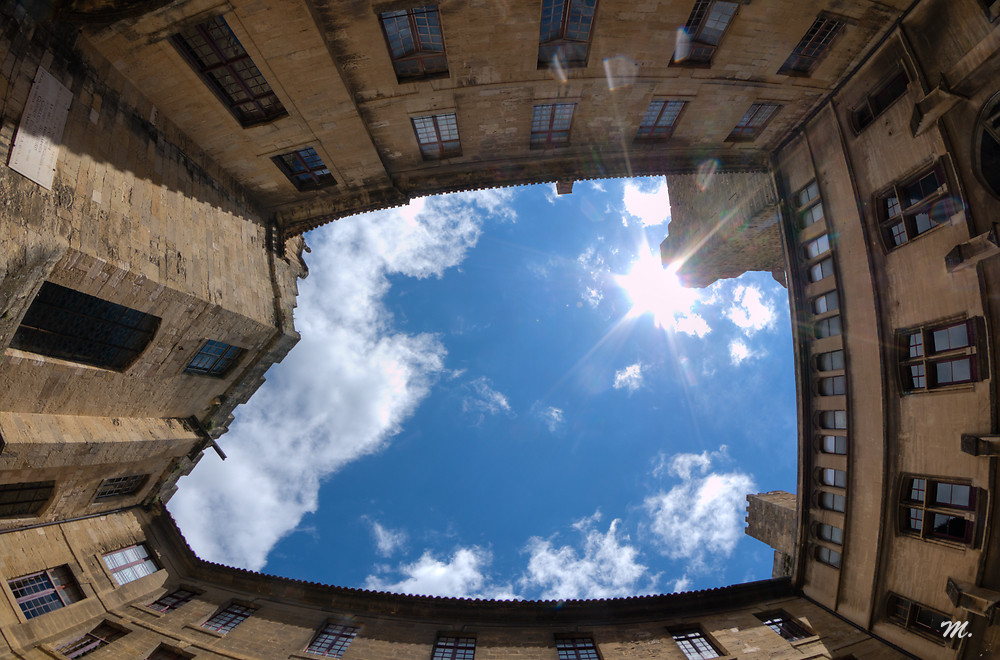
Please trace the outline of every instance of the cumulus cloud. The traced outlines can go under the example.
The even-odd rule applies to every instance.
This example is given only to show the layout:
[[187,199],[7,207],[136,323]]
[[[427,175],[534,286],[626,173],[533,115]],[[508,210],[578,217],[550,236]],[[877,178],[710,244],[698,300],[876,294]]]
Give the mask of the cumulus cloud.
[[774,326],[777,318],[775,308],[764,297],[760,289],[753,285],[739,285],[734,289],[732,306],[728,309],[726,314],[731,321],[740,328],[748,337],[760,330]]
[[[607,532],[603,533],[594,527],[600,516],[598,512],[578,522],[573,526],[584,535],[583,546],[580,550],[568,545],[556,547],[551,539],[533,537],[527,542],[526,550],[530,556],[527,569],[519,584],[523,589],[541,589],[541,599],[555,599],[606,598],[633,595],[651,589],[656,577],[647,577],[647,567],[638,562],[638,549],[629,544],[629,537],[618,532],[619,519],[612,521]],[[645,590],[639,584],[644,577],[650,582]]]
[[685,574],[680,578],[674,580],[672,584],[672,593],[678,593],[683,592],[688,590],[692,582],[692,580]]
[[615,372],[613,385],[614,389],[627,389],[630,395],[644,384],[644,376],[642,372],[643,366],[638,362]]
[[660,542],[661,552],[671,558],[686,560],[688,571],[703,571],[713,559],[729,557],[743,533],[744,515],[747,494],[756,491],[752,476],[738,471],[726,472],[711,471],[712,465],[727,460],[725,445],[718,452],[684,453],[674,455],[668,462],[667,472],[681,481],[665,492],[661,491],[645,499],[644,506],[650,518],[650,529]]
[[428,393],[435,380],[444,373],[445,348],[435,335],[396,333],[382,299],[390,287],[389,276],[436,277],[460,263],[479,238],[483,221],[514,221],[513,213],[506,206],[510,191],[492,190],[413,201],[408,207],[342,220],[311,233],[310,276],[301,283],[295,323],[303,338],[281,364],[269,370],[267,381],[248,403],[237,410],[237,420],[221,441],[229,457],[224,465],[212,455],[205,458],[170,502],[170,509],[195,551],[205,559],[260,571],[273,544],[297,527],[304,514],[317,510],[320,481],[354,459],[382,449]]
[[369,575],[366,580],[366,588],[405,594],[448,597],[487,598],[502,600],[518,599],[509,585],[492,585],[484,572],[493,560],[490,552],[477,546],[458,547],[447,561],[439,559],[430,551],[426,551],[416,562],[400,565],[396,570],[404,576],[401,580],[394,582],[384,576]]
[[385,527],[376,521],[371,521],[372,527],[372,533],[376,543],[376,547],[378,554],[384,557],[389,557],[397,550],[402,548],[405,544],[407,539],[407,535],[404,530],[395,531]]
[[756,353],[752,351],[742,340],[737,339],[730,342],[729,349],[731,363],[735,366],[737,366],[748,359],[756,357]]
[[624,184],[623,201],[626,212],[631,216],[637,219],[646,227],[661,224],[668,221],[670,217],[670,204],[669,195],[665,179],[657,179],[652,184],[630,180]]

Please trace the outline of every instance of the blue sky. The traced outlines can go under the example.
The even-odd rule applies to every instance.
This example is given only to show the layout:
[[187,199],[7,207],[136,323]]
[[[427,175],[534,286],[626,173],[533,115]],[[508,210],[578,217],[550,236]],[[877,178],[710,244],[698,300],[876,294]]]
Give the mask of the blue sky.
[[577,182],[573,194],[556,197],[552,185],[495,190],[417,200],[407,207],[342,220],[308,234],[310,276],[301,283],[295,323],[303,338],[250,402],[236,410],[236,421],[221,441],[229,460],[207,454],[169,505],[195,552],[206,559],[310,581],[407,593],[469,597],[551,599],[610,597],[706,588],[770,577],[771,550],[743,534],[746,493],[780,489],[794,491],[796,462],[794,378],[787,292],[766,273],[752,273],[699,290],[682,289],[658,265],[658,245],[667,234],[669,195],[662,179]]

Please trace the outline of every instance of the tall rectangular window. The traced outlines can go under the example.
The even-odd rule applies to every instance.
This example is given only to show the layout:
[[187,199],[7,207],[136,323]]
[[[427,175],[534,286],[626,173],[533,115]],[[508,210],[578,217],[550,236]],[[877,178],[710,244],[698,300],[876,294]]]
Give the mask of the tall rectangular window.
[[685,102],[661,99],[654,99],[650,103],[643,118],[636,136],[636,140],[665,140],[670,137],[685,106]]
[[225,377],[243,354],[244,350],[239,347],[212,340],[207,340],[188,364],[184,371],[188,373],[218,377]]
[[476,639],[472,637],[441,636],[437,640],[430,660],[474,660]]
[[234,603],[219,611],[201,625],[202,627],[222,634],[226,634],[252,615],[255,609],[253,608]]
[[571,638],[556,638],[557,660],[601,660],[594,642],[592,638],[588,637],[575,637]]
[[448,68],[440,16],[437,6],[432,5],[401,10],[382,12],[379,18],[397,78],[400,82],[447,75]]
[[44,482],[27,482],[8,484],[0,484],[0,518],[8,517],[31,516],[37,515],[50,499],[55,485],[55,481],[46,481]]
[[134,494],[144,485],[149,476],[144,474],[142,475],[135,475],[116,477],[103,480],[95,493],[94,500],[108,499],[112,498],[125,496]]
[[319,189],[337,183],[322,159],[313,147],[306,147],[290,152],[272,157],[272,160],[298,190],[303,191]]
[[60,608],[83,599],[83,595],[68,566],[63,565],[40,572],[16,578],[8,581],[8,586],[12,592],[25,617],[30,619]]
[[327,624],[314,638],[306,649],[307,652],[328,657],[340,658],[356,636],[359,630],[357,627],[334,624]]
[[974,543],[976,524],[976,497],[978,490],[967,483],[920,477],[907,477],[903,482],[900,497],[900,517],[903,531],[922,538],[931,538],[963,544]]
[[164,613],[171,611],[190,601],[196,595],[192,592],[185,589],[178,589],[173,592],[166,594],[147,606],[151,609]]
[[810,633],[805,630],[797,621],[782,610],[754,614],[766,626],[770,628],[786,640],[793,641],[803,639],[810,636]]
[[538,58],[538,68],[545,68],[550,66],[567,67],[582,67],[587,65],[591,33],[598,0],[542,0],[542,6]]
[[769,103],[753,103],[745,113],[739,122],[733,129],[726,140],[731,142],[752,141],[761,134],[769,122],[781,107],[779,104]]
[[119,586],[123,585],[160,570],[150,557],[147,548],[143,543],[132,546],[103,555],[103,562]]
[[697,660],[717,658],[721,655],[719,651],[705,635],[700,629],[688,629],[672,631],[672,636],[677,645],[689,660]]
[[818,16],[777,73],[787,75],[807,75],[811,73],[820,59],[827,51],[830,44],[841,31],[844,25],[843,21],[824,16]]
[[876,210],[882,239],[887,249],[891,250],[950,220],[951,216],[959,210],[958,204],[948,195],[947,181],[942,165],[936,165],[896,184],[876,198]]
[[58,648],[59,652],[68,658],[80,658],[107,645],[126,634],[124,630],[105,622],[83,636]]
[[415,134],[417,138],[421,153],[425,160],[437,160],[461,155],[462,151],[457,125],[457,119],[455,113],[442,114],[411,118]]
[[739,3],[719,0],[696,0],[694,6],[682,33],[678,34],[677,45],[673,57],[672,64],[686,64],[705,65],[709,64],[728,26],[736,14]]
[[49,282],[44,282],[11,341],[11,348],[109,369],[123,370],[137,358],[151,341],[160,322],[160,318]]
[[207,85],[227,107],[244,127],[266,122],[287,115],[286,110],[268,83],[224,19],[218,16],[183,30],[172,37],[172,41]]
[[569,144],[569,136],[576,104],[545,104],[534,106],[533,111],[530,148],[547,148],[565,146]]
[[905,331],[899,333],[900,368],[903,390],[910,392],[931,390],[946,386],[970,383],[980,380],[977,350],[977,335],[975,318]]

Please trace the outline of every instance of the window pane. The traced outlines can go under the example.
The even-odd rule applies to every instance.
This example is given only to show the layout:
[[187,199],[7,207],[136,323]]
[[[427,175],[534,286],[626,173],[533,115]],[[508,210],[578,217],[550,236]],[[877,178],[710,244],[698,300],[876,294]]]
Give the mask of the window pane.
[[965,321],[962,323],[937,329],[932,332],[933,350],[937,352],[966,347],[970,344],[969,338],[968,325]]
[[29,482],[0,485],[0,517],[33,516],[40,512],[50,498],[54,489],[55,481],[46,481],[44,482]]
[[972,370],[970,358],[960,358],[958,359],[935,363],[936,371],[936,383],[940,384],[959,383],[972,381]]
[[844,376],[827,377],[819,379],[819,392],[821,396],[826,396],[841,395],[845,394],[846,384],[846,380]]
[[846,454],[847,444],[847,440],[845,436],[836,436],[828,435],[823,437],[823,450],[825,453],[840,454]]
[[934,504],[947,505],[964,508],[969,508],[972,504],[972,488],[968,485],[948,483],[946,482],[936,482],[935,489]]
[[817,257],[822,254],[828,252],[830,248],[828,235],[824,234],[814,240],[807,243],[805,249],[807,258],[811,259]]

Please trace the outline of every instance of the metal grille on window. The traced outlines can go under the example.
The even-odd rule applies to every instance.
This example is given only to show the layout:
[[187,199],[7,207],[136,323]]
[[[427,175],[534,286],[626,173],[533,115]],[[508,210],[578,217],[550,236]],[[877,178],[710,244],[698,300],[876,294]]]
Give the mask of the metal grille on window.
[[131,475],[106,479],[101,483],[93,499],[97,500],[129,495],[133,494],[139,490],[145,483],[149,475]]
[[202,77],[205,82],[227,106],[244,127],[272,120],[288,114],[268,83],[224,19],[218,16],[183,30],[172,37],[173,43]]
[[557,660],[600,660],[597,650],[592,638],[587,637],[585,638],[562,638],[556,639]]
[[598,0],[543,0],[540,28],[538,60],[538,69],[549,66],[566,67],[581,67],[586,65],[589,52],[589,43]]
[[102,555],[104,564],[119,586],[126,584],[157,571],[158,567],[149,556],[149,552],[144,544],[140,544]]
[[29,308],[11,342],[12,348],[105,368],[120,370],[125,368],[137,358],[151,341],[161,320],[157,317],[46,281]]
[[28,620],[83,599],[83,595],[72,574],[67,566],[60,566],[40,572],[16,578],[8,581],[8,585],[24,615]]
[[190,601],[196,595],[192,592],[184,589],[178,589],[176,591],[166,594],[147,606],[151,609],[165,613],[173,610]]
[[708,659],[720,657],[720,654],[706,637],[702,631],[698,629],[689,629],[691,630],[675,631],[671,633],[674,640],[689,660]]
[[335,184],[336,181],[322,159],[311,146],[298,150],[272,157],[273,161],[299,191],[312,190]]
[[412,118],[412,122],[422,155],[426,160],[434,160],[461,155],[461,143],[458,132],[456,115],[452,113],[443,114]]
[[531,137],[531,148],[542,148],[564,146],[569,143],[569,135],[575,108],[575,104],[546,104],[534,106],[533,111]]
[[423,6],[409,9],[383,12],[380,15],[380,21],[398,80],[417,79],[440,75],[447,75],[448,67],[439,12],[436,6]]
[[334,624],[328,624],[324,629],[320,631],[307,648],[307,652],[324,656],[339,658],[349,646],[360,630],[356,627]]
[[948,195],[947,179],[941,166],[937,165],[912,178],[895,185],[891,189],[878,197],[876,206],[882,239],[887,249],[892,250],[938,226],[950,222],[951,216],[961,210],[960,203]]
[[50,499],[55,485],[55,481],[47,481],[43,482],[28,482],[0,485],[0,518],[6,517],[29,516],[37,515]]
[[242,348],[211,340],[207,340],[191,360],[185,369],[186,373],[223,377],[228,373],[244,352]]
[[738,10],[738,2],[715,0],[696,0],[683,32],[679,34],[672,62],[676,64],[709,64],[728,26]]
[[77,658],[82,657],[107,645],[126,634],[123,630],[107,623],[103,623],[80,638],[57,648],[59,652],[68,658]]
[[771,103],[754,103],[745,113],[741,119],[728,136],[726,141],[749,141],[755,139],[763,130],[780,108],[780,105]]
[[432,656],[432,660],[474,660],[476,638],[466,637],[458,637],[444,636],[437,639]]
[[226,634],[252,615],[255,609],[234,603],[224,609],[219,611],[208,620],[202,624],[202,627],[215,631],[221,634]]
[[810,73],[827,50],[832,41],[840,32],[845,24],[841,21],[830,17],[818,16],[795,48],[792,53],[778,71],[779,74],[794,75],[806,75]]
[[654,99],[650,103],[640,125],[636,138],[640,140],[666,140],[671,136],[678,119],[685,106],[685,102],[681,101],[660,100]]

